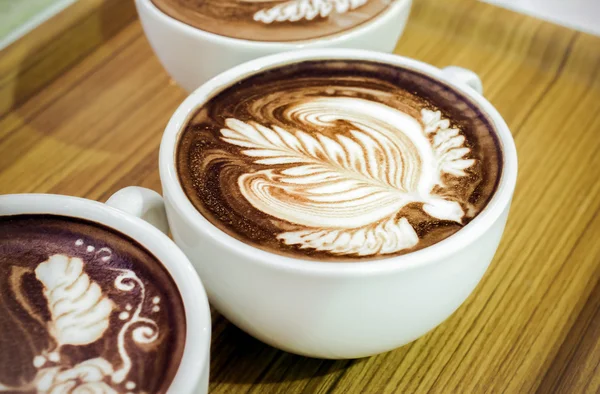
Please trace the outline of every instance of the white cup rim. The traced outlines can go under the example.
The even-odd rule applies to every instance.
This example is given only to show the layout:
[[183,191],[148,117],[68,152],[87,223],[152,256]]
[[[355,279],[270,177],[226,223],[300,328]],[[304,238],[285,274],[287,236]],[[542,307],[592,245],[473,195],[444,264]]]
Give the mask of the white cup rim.
[[[167,392],[180,393],[193,393],[193,388],[199,384],[203,371],[208,370],[211,329],[211,317],[207,297],[202,284],[194,268],[182,251],[165,235],[153,226],[141,219],[96,201],[75,197],[51,194],[35,194],[16,194],[0,195],[0,216],[23,214],[45,214],[78,218],[98,223],[118,231],[132,238],[138,242],[161,261],[177,285],[183,301],[186,318],[186,330],[184,350],[175,376]],[[194,386],[190,386],[191,376],[196,380]]]
[[[160,176],[165,195],[172,199],[171,206],[205,235],[228,248],[235,250],[250,262],[266,265],[272,268],[311,274],[338,276],[342,275],[353,276],[397,272],[422,266],[430,263],[443,262],[445,258],[463,249],[475,241],[493,225],[510,205],[517,180],[517,154],[513,138],[507,125],[495,108],[481,95],[461,82],[453,81],[439,69],[431,65],[412,59],[396,55],[358,49],[311,49],[272,55],[250,61],[223,72],[201,86],[189,95],[177,109],[167,125],[161,143],[159,157]],[[284,256],[251,246],[233,237],[219,229],[198,212],[185,194],[178,178],[175,163],[175,151],[180,132],[197,108],[218,92],[244,77],[267,69],[302,61],[327,59],[366,60],[390,64],[418,72],[436,80],[469,99],[492,121],[497,133],[503,155],[503,169],[496,191],[484,209],[470,222],[451,236],[435,244],[408,254],[368,261],[327,263],[305,259]]]
[[395,18],[397,10],[402,9],[410,4],[412,0],[393,0],[397,3],[389,7],[373,18],[353,28],[326,36],[303,40],[289,41],[260,41],[229,37],[210,32],[197,28],[168,15],[162,11],[150,0],[136,0],[139,5],[144,7],[163,23],[175,29],[179,29],[200,39],[211,41],[218,45],[241,45],[245,48],[249,47],[270,49],[272,51],[279,51],[288,50],[294,48],[300,49],[306,46],[319,46],[323,45],[332,46],[361,36],[370,30],[381,24],[391,21]]

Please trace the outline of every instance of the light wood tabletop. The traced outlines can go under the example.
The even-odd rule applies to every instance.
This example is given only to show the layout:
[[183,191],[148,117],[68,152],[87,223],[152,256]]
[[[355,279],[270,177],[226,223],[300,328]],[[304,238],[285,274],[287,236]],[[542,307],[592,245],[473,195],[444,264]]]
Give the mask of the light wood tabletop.
[[[469,299],[445,322],[425,336],[394,351],[365,359],[340,361],[309,359],[276,350],[246,335],[215,312],[213,316],[213,333],[210,390],[214,393],[528,393],[600,393],[600,107],[600,39],[473,0],[416,0],[407,28],[395,52],[440,66],[457,65],[473,69],[483,79],[485,95],[505,118],[515,138],[519,156],[519,178],[509,220],[501,245],[486,275]],[[157,163],[160,138],[166,122],[186,94],[170,80],[147,43],[131,2],[119,0],[90,0],[76,4],[0,54],[0,194],[35,192],[67,194],[103,201],[123,186],[138,185],[161,191]]]

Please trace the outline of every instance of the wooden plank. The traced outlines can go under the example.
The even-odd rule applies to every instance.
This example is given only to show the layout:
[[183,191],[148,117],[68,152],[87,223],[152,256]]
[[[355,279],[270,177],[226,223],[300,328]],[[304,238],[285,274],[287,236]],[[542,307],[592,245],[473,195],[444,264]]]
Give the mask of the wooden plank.
[[12,108],[20,104],[72,65],[76,63],[117,32],[135,19],[135,8],[131,0],[87,0],[77,2],[11,45],[0,53],[0,117]]
[[[573,387],[581,387],[580,392],[591,393],[600,393],[600,282],[598,282],[591,293],[587,300],[583,301],[584,307],[566,336],[556,356],[549,366],[537,391],[540,394],[554,392],[566,393]],[[582,242],[573,250],[573,261],[581,261],[589,252],[586,242]],[[596,241],[598,234],[591,231],[584,234],[584,238],[590,238],[591,243]],[[589,228],[600,226],[600,215],[596,214],[594,221]]]

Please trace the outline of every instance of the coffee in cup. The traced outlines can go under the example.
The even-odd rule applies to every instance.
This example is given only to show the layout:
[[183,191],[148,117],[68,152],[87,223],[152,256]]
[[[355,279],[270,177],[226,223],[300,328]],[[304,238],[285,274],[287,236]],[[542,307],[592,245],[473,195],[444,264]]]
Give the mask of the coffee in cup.
[[368,22],[383,13],[395,0],[276,0],[272,1],[258,0],[210,0],[206,1],[190,0],[152,0],[155,6],[167,15],[198,29],[222,36],[253,41],[279,42],[311,40],[345,32]]
[[513,136],[498,111],[483,97],[481,81],[474,72],[458,67],[438,68],[412,59],[377,52],[342,49],[318,49],[279,54],[250,61],[216,76],[193,92],[176,111],[166,127],[160,150],[160,176],[172,237],[199,272],[213,306],[238,327],[272,346],[302,355],[324,358],[357,358],[388,351],[412,341],[439,325],[466,300],[483,276],[498,247],[506,223],[517,178],[517,157]]
[[[129,392],[164,393],[171,384],[180,364],[186,341],[186,316],[182,299],[176,284],[162,263],[148,250],[130,237],[104,225],[83,219],[49,214],[0,215],[0,386],[0,392],[85,392],[104,393]],[[189,378],[190,385],[194,385],[194,379]]]
[[251,246],[289,257],[322,261],[363,261],[407,254],[440,242],[458,232],[481,212],[493,196],[502,172],[502,154],[494,125],[471,100],[448,89],[441,82],[415,71],[367,60],[314,60],[276,67],[239,80],[217,93],[197,109],[180,136],[176,156],[179,180],[188,198],[199,212],[215,226],[231,236]]

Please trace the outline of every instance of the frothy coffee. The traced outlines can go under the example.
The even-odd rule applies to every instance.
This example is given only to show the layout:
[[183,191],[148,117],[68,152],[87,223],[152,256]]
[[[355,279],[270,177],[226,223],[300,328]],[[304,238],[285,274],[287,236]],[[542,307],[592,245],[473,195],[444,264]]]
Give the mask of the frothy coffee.
[[365,61],[308,61],[267,71],[238,82],[214,96],[191,118],[180,138],[177,154],[177,167],[183,189],[196,208],[216,226],[237,239],[267,251],[296,257],[323,260],[355,260],[399,255],[420,249],[446,238],[461,229],[485,207],[495,190],[501,171],[501,152],[491,124],[473,103],[442,83],[416,72]]
[[182,300],[171,277],[154,256],[134,240],[101,225],[77,219],[51,215],[17,215],[0,217],[0,341],[0,392],[42,393],[165,393],[175,375],[184,349],[186,323]]
[[156,7],[166,14],[196,28],[219,35],[235,38],[258,41],[294,41],[318,38],[343,32],[363,24],[378,16],[396,0],[251,0],[152,0]]

